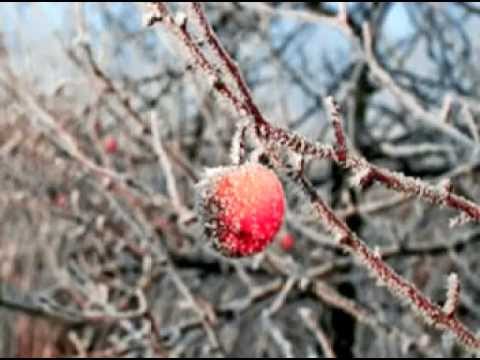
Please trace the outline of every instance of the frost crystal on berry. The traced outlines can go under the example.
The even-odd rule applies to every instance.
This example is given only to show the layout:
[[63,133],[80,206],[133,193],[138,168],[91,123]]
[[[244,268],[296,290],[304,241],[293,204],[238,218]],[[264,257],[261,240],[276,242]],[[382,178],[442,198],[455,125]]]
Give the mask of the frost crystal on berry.
[[205,178],[198,184],[199,196],[197,204],[204,226],[205,233],[210,240],[213,247],[225,256],[230,257],[240,257],[253,255],[262,251],[269,245],[282,225],[285,209],[285,197],[282,185],[275,173],[264,166],[256,163],[249,162],[239,166],[210,169],[206,172]]

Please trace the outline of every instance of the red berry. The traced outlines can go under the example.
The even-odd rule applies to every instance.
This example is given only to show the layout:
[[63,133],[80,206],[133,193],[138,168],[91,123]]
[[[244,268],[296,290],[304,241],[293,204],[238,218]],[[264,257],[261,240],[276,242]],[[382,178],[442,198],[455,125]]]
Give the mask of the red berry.
[[54,201],[55,206],[62,208],[65,208],[67,204],[68,198],[67,200],[67,195],[63,193],[60,193],[56,195]]
[[227,257],[238,257],[249,256],[263,251],[272,241],[282,224],[285,210],[285,197],[282,185],[275,173],[264,166],[256,163],[247,163],[242,165],[209,170],[205,179],[198,184],[200,192],[199,206],[206,234],[211,241],[214,248]]
[[283,250],[288,252],[289,251],[293,248],[295,244],[295,240],[293,236],[290,234],[288,233],[283,236],[283,237],[280,244]]
[[112,154],[116,153],[118,146],[117,140],[112,136],[109,136],[105,138],[104,143],[104,148],[107,153]]

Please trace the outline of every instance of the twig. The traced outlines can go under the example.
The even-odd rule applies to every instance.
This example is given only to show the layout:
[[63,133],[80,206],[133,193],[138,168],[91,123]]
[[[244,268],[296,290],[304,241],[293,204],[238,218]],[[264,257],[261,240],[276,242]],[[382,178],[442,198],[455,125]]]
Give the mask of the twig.
[[306,308],[299,308],[298,312],[305,324],[308,329],[312,331],[320,345],[326,358],[336,358],[335,353],[329,340],[323,330],[318,326],[313,318],[311,309]]
[[[365,160],[346,151],[345,141],[337,107],[332,98],[327,99],[333,114],[335,133],[338,146],[336,151],[330,147],[319,144],[313,144],[300,137],[285,130],[275,128],[264,118],[254,102],[237,66],[233,62],[213,32],[200,5],[193,5],[197,19],[201,26],[208,43],[235,80],[243,99],[238,98],[226,84],[218,81],[214,69],[188,32],[185,17],[179,23],[175,22],[164,4],[154,3],[153,10],[149,23],[151,25],[158,21],[164,21],[172,31],[186,47],[197,65],[213,82],[213,87],[222,96],[228,99],[241,115],[245,113],[252,118],[256,136],[267,144],[279,147],[285,147],[298,154],[331,159],[360,175],[359,185],[367,185],[374,181],[380,182],[387,187],[409,195],[415,195],[436,205],[444,205],[460,211],[475,220],[480,222],[480,207],[476,204],[456,195],[443,188],[437,188],[423,182],[370,164]],[[397,297],[403,300],[407,300],[412,308],[422,314],[427,323],[452,333],[460,343],[470,348],[480,349],[480,340],[451,313],[446,313],[437,305],[433,303],[412,284],[398,274],[382,260],[381,256],[371,249],[351,231],[345,222],[340,219],[318,194],[315,188],[303,174],[294,171],[288,173],[300,186],[308,197],[317,215],[327,230],[335,236],[338,244],[353,254],[372,274],[379,282],[383,284]],[[472,140],[453,128],[438,125],[416,101],[407,96],[406,101],[420,117],[426,117],[429,124],[467,145],[472,147]],[[366,48],[372,55],[368,27],[364,27],[364,38],[367,42]],[[399,90],[389,77],[380,72],[386,82],[403,96],[403,91]],[[283,171],[285,164],[275,164]]]
[[342,220],[338,219],[333,212],[318,195],[316,191],[308,180],[302,177],[299,182],[307,193],[314,209],[323,223],[325,227],[337,237],[337,242],[354,255],[360,262],[365,267],[376,277],[378,281],[389,289],[392,294],[404,300],[408,301],[411,307],[422,315],[428,324],[436,326],[441,329],[451,332],[459,342],[469,348],[480,349],[480,340],[468,329],[460,322],[458,318],[446,313],[437,305],[433,303],[412,284],[398,274],[361,240],[354,234]]
[[160,164],[162,167],[166,181],[167,190],[171,200],[174,208],[181,218],[188,218],[192,216],[189,210],[185,208],[182,204],[177,190],[176,183],[173,173],[171,164],[165,151],[160,138],[159,127],[159,121],[157,113],[153,113],[150,120],[150,124],[152,132],[153,140],[153,147],[159,159]]
[[363,39],[365,47],[365,54],[366,60],[373,75],[379,79],[396,97],[403,105],[412,111],[414,115],[418,117],[426,124],[432,128],[437,130],[447,135],[456,140],[465,146],[472,148],[478,147],[478,145],[468,137],[453,127],[437,118],[426,110],[417,100],[414,96],[401,88],[394,80],[387,71],[384,70],[377,61],[373,52],[372,37],[369,25],[366,22],[363,27]]

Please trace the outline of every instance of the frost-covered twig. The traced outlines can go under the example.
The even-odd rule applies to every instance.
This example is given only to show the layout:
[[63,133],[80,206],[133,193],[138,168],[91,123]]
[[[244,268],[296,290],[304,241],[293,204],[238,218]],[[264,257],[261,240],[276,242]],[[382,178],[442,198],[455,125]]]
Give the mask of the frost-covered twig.
[[[358,186],[365,187],[375,182],[378,182],[390,189],[409,195],[416,196],[432,204],[448,207],[456,210],[475,221],[480,221],[480,206],[477,204],[451,192],[450,189],[443,186],[436,186],[429,184],[424,181],[403,175],[403,174],[379,167],[370,163],[365,159],[357,155],[347,152],[346,161],[344,163],[346,168],[354,172],[356,181],[353,182]],[[343,131],[339,125],[339,112],[337,106],[332,98],[328,98],[329,111],[334,124],[338,145],[341,149],[343,141]],[[340,165],[342,162],[334,158]]]
[[330,342],[323,330],[317,325],[313,317],[311,309],[306,308],[299,308],[298,312],[305,324],[314,334],[322,348],[325,358],[337,358],[334,352]]
[[343,131],[341,115],[332,97],[326,100],[333,122],[337,144],[336,150],[332,146],[312,142],[299,135],[271,125],[263,115],[253,100],[251,92],[245,88],[245,82],[236,65],[225,50],[210,26],[200,6],[194,5],[194,14],[200,17],[198,21],[202,26],[202,32],[212,46],[221,63],[225,64],[224,71],[230,71],[231,78],[235,79],[237,89],[233,89],[219,77],[214,65],[210,62],[195,42],[187,28],[187,18],[182,24],[178,24],[170,13],[166,4],[154,3],[149,24],[153,24],[161,19],[186,47],[192,60],[198,67],[212,82],[214,88],[218,91],[219,95],[229,101],[242,117],[246,115],[251,118],[256,136],[267,145],[277,147],[284,147],[295,153],[316,158],[331,159],[348,169],[353,170],[357,179],[357,184],[365,186],[374,182],[378,182],[391,189],[410,195],[415,195],[433,204],[445,206],[459,211],[475,221],[480,221],[480,206],[460,196],[417,179],[373,165],[361,157],[347,152],[345,136]]
[[[229,101],[237,111],[239,118],[250,117],[256,137],[270,149],[285,148],[294,153],[332,160],[355,173],[361,186],[366,186],[375,181],[396,191],[410,195],[415,195],[435,205],[443,205],[457,210],[476,221],[480,221],[480,206],[460,196],[452,194],[448,188],[433,186],[424,182],[371,164],[363,158],[348,151],[340,113],[332,98],[327,99],[332,117],[337,145],[335,149],[328,145],[313,143],[296,134],[273,126],[266,120],[256,105],[248,88],[238,68],[226,51],[211,28],[200,5],[196,4],[192,5],[195,23],[200,24],[200,30],[211,50],[219,63],[223,65],[221,71],[226,72],[234,81],[235,90],[220,78],[215,68],[194,40],[188,29],[188,17],[184,14],[175,20],[164,3],[153,3],[152,10],[148,23],[152,25],[159,21],[164,22],[180,42],[184,44],[194,65],[205,75],[219,95]],[[460,343],[470,348],[480,349],[480,341],[451,311],[454,305],[445,310],[433,302],[411,283],[396,272],[383,260],[379,254],[372,250],[340,219],[320,196],[308,179],[300,172],[288,172],[308,197],[317,215],[327,230],[336,238],[337,244],[352,253],[362,266],[366,267],[379,282],[385,286],[398,298],[407,301],[414,310],[422,314],[427,323],[452,333]],[[470,145],[471,141],[455,130],[442,128],[445,132]],[[413,106],[420,115],[425,115],[426,111],[415,102]],[[286,168],[283,164],[277,164],[282,171]],[[456,286],[452,286],[450,293],[455,293]],[[455,299],[459,296],[449,295],[449,299]]]
[[460,343],[469,348],[480,349],[480,340],[456,317],[451,313],[447,313],[439,306],[435,304],[423,294],[411,283],[397,273],[387,264],[382,259],[376,252],[372,250],[360,239],[353,233],[343,221],[339,219],[324,201],[323,201],[309,181],[303,177],[297,177],[304,190],[308,195],[314,209],[324,225],[333,235],[335,235],[339,244],[353,254],[360,262],[363,266],[367,268],[378,281],[386,287],[394,295],[402,300],[406,300],[415,311],[421,314],[427,323],[452,333]]
[[457,274],[453,273],[448,277],[447,287],[446,300],[443,307],[443,311],[448,315],[453,316],[456,309],[460,300],[460,285],[459,280]]

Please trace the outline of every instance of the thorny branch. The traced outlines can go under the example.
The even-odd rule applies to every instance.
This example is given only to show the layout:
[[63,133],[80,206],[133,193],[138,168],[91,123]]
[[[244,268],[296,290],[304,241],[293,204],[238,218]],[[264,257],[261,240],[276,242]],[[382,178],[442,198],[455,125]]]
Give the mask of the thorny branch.
[[[249,91],[245,89],[244,80],[238,70],[230,72],[244,99],[243,103],[226,84],[214,74],[214,66],[210,64],[192,38],[187,29],[186,17],[180,27],[175,21],[164,4],[155,3],[153,7],[157,17],[152,17],[149,24],[155,23],[155,19],[162,19],[180,38],[188,49],[193,60],[206,74],[214,77],[213,85],[241,114],[245,112],[254,122],[255,133],[260,140],[270,145],[287,147],[292,151],[301,155],[333,160],[348,169],[354,170],[359,178],[356,184],[364,186],[368,185],[375,181],[379,182],[391,189],[411,195],[418,196],[432,204],[446,206],[459,211],[472,220],[480,222],[480,206],[460,196],[451,193],[447,190],[430,185],[418,179],[414,179],[370,164],[363,158],[350,154],[346,158],[344,132],[340,130],[336,106],[333,99],[327,99],[332,115],[339,150],[335,152],[331,146],[313,143],[298,135],[279,128],[273,127],[263,116],[255,104]],[[203,34],[214,47],[215,51],[226,66],[228,72],[233,65],[233,61],[225,50],[220,45],[219,41],[203,17],[199,18],[203,28]]]
[[[32,52],[0,46],[2,118],[0,122],[0,325],[0,352],[19,355],[140,356],[225,356],[234,355],[293,356],[301,353],[311,357],[360,354],[444,356],[457,353],[457,346],[433,334],[438,326],[457,342],[478,351],[478,339],[466,328],[480,319],[477,303],[479,205],[467,200],[478,198],[478,74],[467,22],[480,19],[474,5],[400,4],[361,3],[357,4],[304,3],[276,4],[225,3],[208,5],[208,19],[200,3],[173,5],[153,3],[146,19],[149,24],[163,23],[168,30],[157,35],[172,36],[184,51],[186,65],[163,54],[150,28],[132,29],[134,4],[97,5],[101,18],[95,26],[83,5],[77,3],[73,29],[77,37],[62,36],[61,55],[69,70],[52,86],[31,67],[22,70],[17,51],[31,63],[42,64]],[[194,187],[203,168],[225,162],[240,165],[246,160],[263,162],[285,176],[288,212],[277,241],[263,253],[250,259],[231,261],[208,251],[200,235],[198,219],[193,215]],[[397,7],[404,7],[414,31],[403,39],[390,43],[389,14]],[[352,50],[336,64],[337,53],[311,45],[330,34],[338,35]],[[407,311],[400,312],[390,293],[377,288],[369,275],[418,312],[433,327],[427,328]],[[409,66],[412,54],[424,49],[435,71],[427,76]],[[290,250],[283,249],[282,237],[286,234],[295,241]],[[101,49],[94,35],[103,21]],[[455,231],[445,231],[452,212],[459,215],[450,221]],[[23,18],[18,30],[26,30],[30,22]],[[226,106],[213,106],[212,94]],[[117,140],[109,150],[103,139]],[[455,6],[461,21],[448,10]],[[356,262],[370,271],[356,271]],[[312,205],[314,212],[304,211],[304,205]]]
[[[256,105],[237,66],[222,46],[218,38],[211,28],[200,5],[192,4],[194,21],[198,21],[201,32],[222,64],[221,73],[228,74],[233,78],[236,89],[232,89],[216,75],[215,68],[208,60],[189,34],[187,16],[183,14],[179,15],[180,21],[175,21],[165,4],[154,2],[151,8],[153,14],[147,24],[152,25],[159,21],[165,23],[185,46],[192,60],[201,71],[212,80],[212,84],[221,96],[230,101],[240,116],[246,115],[252,119],[255,135],[263,142],[268,145],[287,148],[303,156],[310,155],[314,157],[327,158],[354,172],[358,178],[356,183],[363,187],[375,182],[381,183],[388,188],[407,194],[417,196],[435,205],[442,205],[459,211],[475,221],[480,221],[480,206],[460,196],[453,194],[448,189],[436,187],[419,180],[372,165],[366,160],[347,151],[345,136],[342,128],[339,110],[332,98],[327,99],[334,128],[337,145],[336,151],[331,147],[312,143],[299,136],[273,126],[265,119]],[[453,310],[458,301],[458,280],[450,280],[447,303],[445,310],[435,304],[424,295],[412,284],[397,273],[349,229],[348,225],[337,216],[319,195],[309,180],[301,174],[295,174],[292,179],[301,186],[326,229],[334,235],[339,245],[351,252],[372,274],[379,282],[385,286],[396,296],[409,302],[410,306],[421,314],[429,324],[452,333],[460,343],[470,348],[480,349],[480,340],[455,317]],[[372,48],[369,42],[368,31],[363,33],[367,40],[367,50]],[[383,73],[378,72],[386,81],[391,82]],[[240,97],[235,94],[240,92]]]

